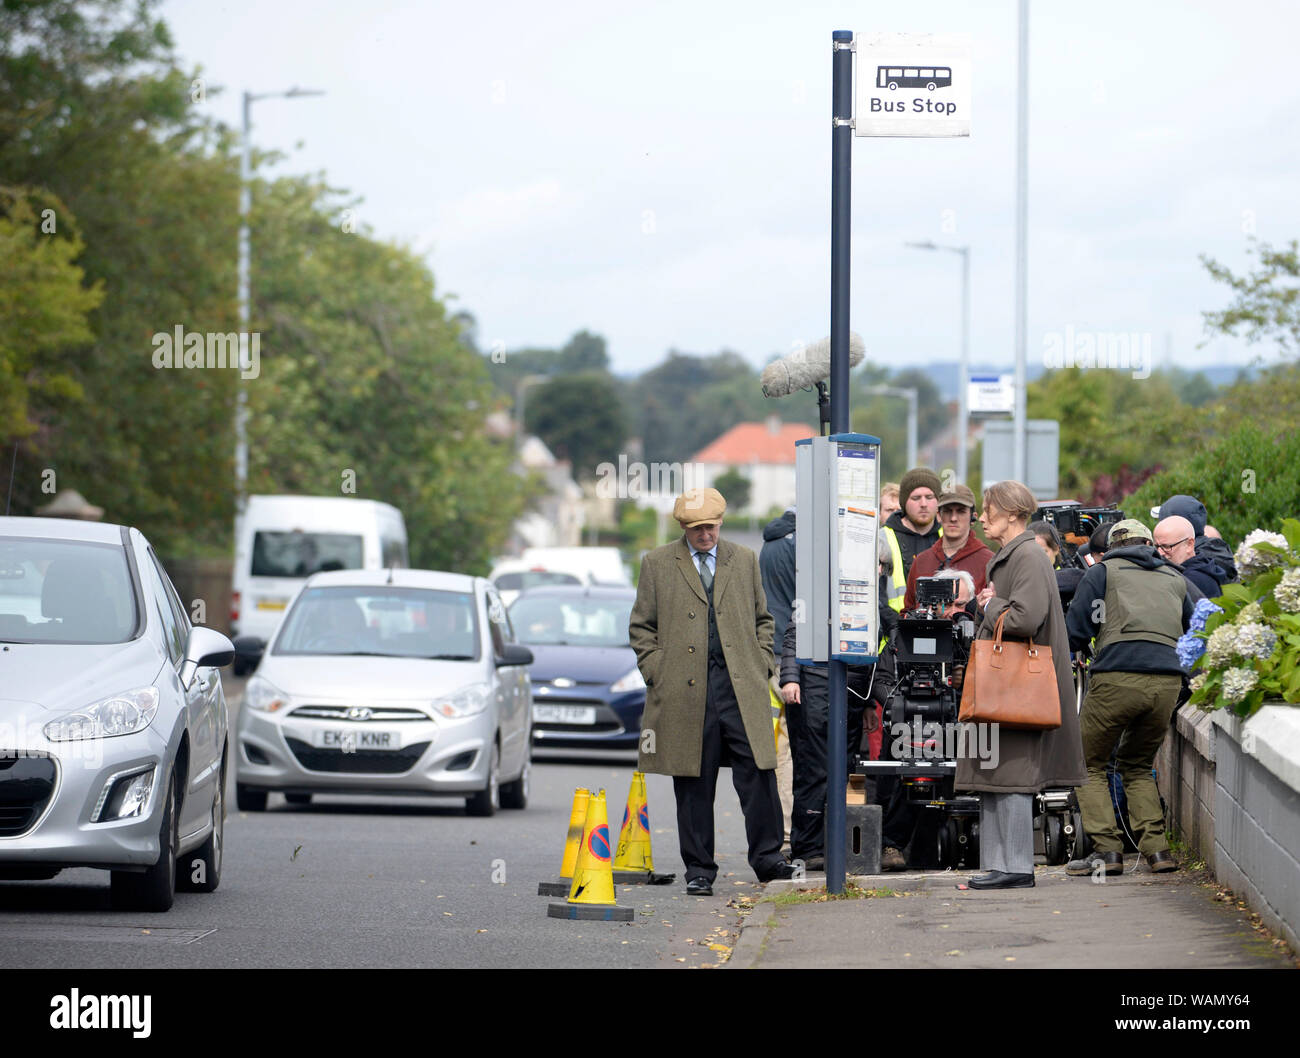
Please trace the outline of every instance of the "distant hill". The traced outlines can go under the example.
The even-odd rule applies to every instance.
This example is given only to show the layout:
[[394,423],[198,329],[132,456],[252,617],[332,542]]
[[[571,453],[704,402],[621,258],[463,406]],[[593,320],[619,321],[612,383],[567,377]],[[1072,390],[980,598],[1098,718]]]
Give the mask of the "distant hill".
[[[959,364],[955,362],[934,362],[928,364],[910,365],[929,374],[942,394],[944,400],[955,401],[958,397]],[[1257,373],[1256,369],[1234,365],[1220,365],[1191,372],[1203,374],[1215,387],[1232,383],[1240,370],[1245,370],[1249,378],[1254,378]],[[971,374],[1014,374],[1014,366],[1005,364],[1000,365],[979,364],[971,366]],[[1046,369],[1039,363],[1030,363],[1027,367],[1028,380],[1032,382],[1044,374]],[[1154,369],[1159,370],[1160,364]]]

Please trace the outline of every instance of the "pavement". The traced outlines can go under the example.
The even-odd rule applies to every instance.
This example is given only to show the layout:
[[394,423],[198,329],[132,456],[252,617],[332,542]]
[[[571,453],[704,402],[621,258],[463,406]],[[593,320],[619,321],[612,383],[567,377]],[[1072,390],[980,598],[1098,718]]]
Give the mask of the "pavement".
[[1066,875],[1064,866],[1037,867],[1035,888],[997,891],[958,890],[967,872],[910,872],[851,878],[847,881],[872,895],[849,899],[826,899],[824,874],[811,874],[802,882],[770,882],[743,917],[740,933],[727,964],[731,968],[1017,968],[1021,969],[1294,968],[1296,958],[1253,925],[1249,910],[1223,894],[1202,869],[1152,875],[1136,854],[1130,854],[1124,874],[1099,881]]

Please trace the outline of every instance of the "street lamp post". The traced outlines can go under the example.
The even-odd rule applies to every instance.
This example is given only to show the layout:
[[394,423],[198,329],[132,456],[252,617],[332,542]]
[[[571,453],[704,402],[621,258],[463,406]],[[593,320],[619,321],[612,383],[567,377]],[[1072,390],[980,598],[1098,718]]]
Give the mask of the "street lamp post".
[[905,399],[907,403],[907,465],[909,469],[916,466],[918,445],[918,389],[909,387],[896,387],[884,385],[866,387],[866,392]]
[[968,402],[970,307],[970,245],[954,246],[937,244],[932,241],[906,243],[908,247],[927,250],[941,250],[960,254],[962,258],[962,338],[958,392],[959,399],[957,459],[956,474],[959,483],[966,484],[968,471],[967,450],[969,417]]
[[271,98],[292,98],[326,94],[322,91],[294,87],[284,92],[254,94],[247,91],[242,94],[242,120],[239,211],[240,221],[238,240],[238,307],[240,362],[240,376],[237,391],[235,431],[236,522],[242,517],[246,507],[248,454],[247,441],[247,392],[245,388],[245,376],[251,365],[249,350],[250,299],[250,237],[248,220],[251,207],[251,107],[253,102]]

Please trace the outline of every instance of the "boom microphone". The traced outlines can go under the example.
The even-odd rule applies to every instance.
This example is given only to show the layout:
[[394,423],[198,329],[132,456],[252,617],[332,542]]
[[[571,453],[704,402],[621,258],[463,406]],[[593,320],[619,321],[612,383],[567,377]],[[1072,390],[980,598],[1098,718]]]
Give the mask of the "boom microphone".
[[[812,387],[818,382],[829,377],[831,371],[830,352],[831,340],[827,337],[771,363],[762,371],[761,379],[764,395],[769,398],[784,397],[798,390]],[[865,346],[863,340],[858,334],[849,332],[849,368],[856,366],[865,358]]]

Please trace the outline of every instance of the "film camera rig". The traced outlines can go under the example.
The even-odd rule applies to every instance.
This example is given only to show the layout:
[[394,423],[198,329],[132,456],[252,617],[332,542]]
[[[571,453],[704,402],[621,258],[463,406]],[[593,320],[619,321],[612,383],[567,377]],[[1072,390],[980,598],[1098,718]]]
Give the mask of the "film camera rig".
[[1087,564],[1078,553],[1080,547],[1087,544],[1092,533],[1102,525],[1113,524],[1124,518],[1124,511],[1112,506],[1084,506],[1073,500],[1054,500],[1042,502],[1033,517],[1032,521],[1045,520],[1056,529],[1062,541],[1061,565],[1086,568]]
[[954,616],[946,613],[957,599],[961,582],[955,578],[919,578],[915,585],[917,605],[902,615],[888,649],[894,654],[896,678],[884,706],[881,760],[856,760],[855,770],[864,774],[896,777],[910,803],[934,818],[917,822],[916,837],[934,835],[934,859],[939,867],[978,867],[979,800],[973,795],[958,796],[954,790],[956,768],[961,681],[975,631],[974,621],[963,610]]

